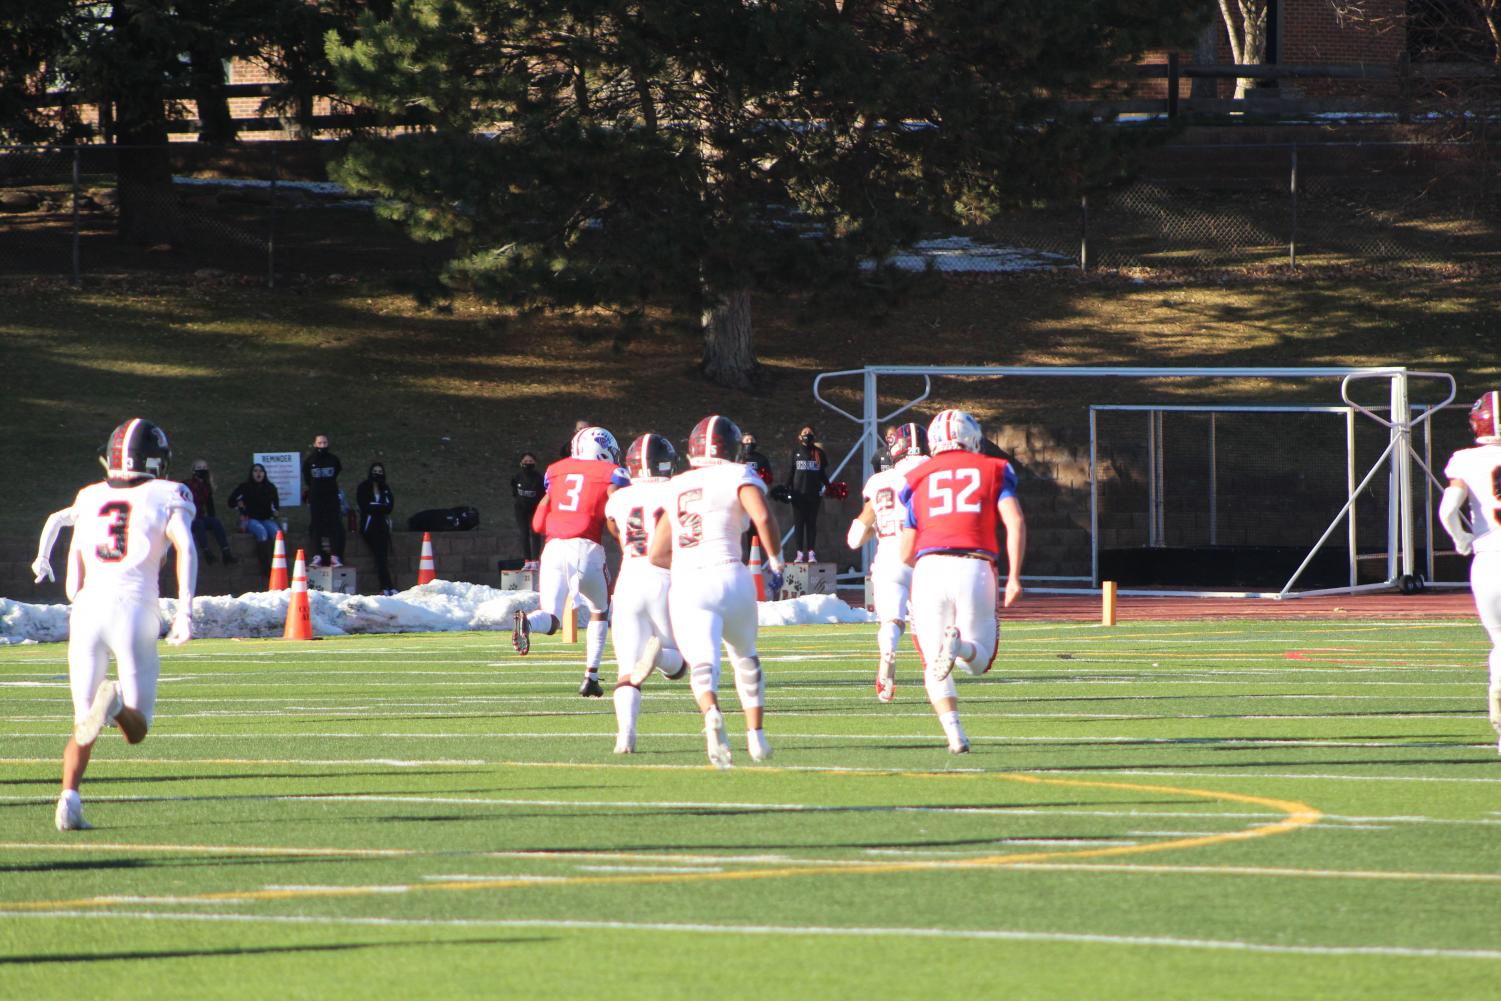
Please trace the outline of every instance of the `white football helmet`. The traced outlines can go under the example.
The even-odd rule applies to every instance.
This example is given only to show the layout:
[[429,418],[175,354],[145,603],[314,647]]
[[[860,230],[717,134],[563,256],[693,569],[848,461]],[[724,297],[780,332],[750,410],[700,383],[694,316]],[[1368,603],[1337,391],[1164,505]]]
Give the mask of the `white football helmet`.
[[592,426],[577,431],[571,440],[570,453],[574,459],[606,461],[619,465],[621,460],[620,450],[617,441],[611,432],[602,427]]
[[934,455],[953,450],[961,450],[973,453],[980,453],[983,439],[980,425],[972,415],[962,410],[949,409],[941,412],[930,423],[927,434],[929,454]]

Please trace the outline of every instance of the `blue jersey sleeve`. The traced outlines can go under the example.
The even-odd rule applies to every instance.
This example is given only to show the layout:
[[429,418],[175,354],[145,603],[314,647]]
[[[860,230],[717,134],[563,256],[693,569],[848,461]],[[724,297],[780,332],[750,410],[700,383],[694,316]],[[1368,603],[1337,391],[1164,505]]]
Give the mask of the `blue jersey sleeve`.
[[630,478],[626,470],[622,467],[617,466],[613,469],[610,480],[611,485],[619,487],[629,486],[631,482]]
[[1017,477],[1014,466],[1007,462],[1003,477],[1001,489],[998,498],[998,502],[1007,498],[1016,496]]
[[903,485],[898,495],[898,500],[904,511],[902,522],[904,527],[913,529],[917,528],[915,509],[912,501],[914,492],[910,483]]

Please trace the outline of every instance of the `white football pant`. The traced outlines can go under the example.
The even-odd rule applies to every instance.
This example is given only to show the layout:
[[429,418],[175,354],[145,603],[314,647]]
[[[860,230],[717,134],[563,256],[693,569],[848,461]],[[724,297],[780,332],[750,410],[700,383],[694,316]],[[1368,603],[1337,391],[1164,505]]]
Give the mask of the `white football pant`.
[[[988,671],[996,653],[997,635],[996,603],[997,599],[997,577],[995,567],[989,560],[937,554],[929,554],[919,558],[913,574],[910,602],[913,637],[926,668],[934,651],[938,650],[946,627],[957,626],[961,640],[973,644],[976,652],[972,660],[959,659],[956,666],[972,676]],[[952,676],[940,685],[942,694],[953,697]],[[929,696],[934,695],[934,686],[930,686]]]
[[913,569],[905,564],[899,564],[894,570],[878,565],[872,568],[871,578],[873,595],[874,612],[880,622],[906,622],[909,616],[909,603]]
[[75,723],[81,722],[88,712],[96,691],[106,678],[110,654],[114,656],[123,705],[141,712],[149,725],[153,717],[159,672],[157,643],[162,625],[156,602],[133,596],[118,597],[105,592],[94,598],[85,587],[78,595],[71,609],[68,654],[70,681]]
[[609,604],[609,589],[605,567],[605,552],[603,546],[586,539],[548,539],[540,558],[539,577],[540,609],[560,620],[571,595],[577,595],[590,613],[605,613]]
[[1490,638],[1493,647],[1489,659],[1489,683],[1492,690],[1501,689],[1501,552],[1476,552],[1473,558],[1470,569],[1470,579],[1473,596],[1480,619]]
[[655,634],[666,650],[675,647],[668,608],[669,572],[634,559],[622,567],[615,589],[615,595],[611,610],[611,638],[620,681],[630,676],[649,638]]
[[694,697],[717,692],[721,669],[721,645],[723,641],[736,672],[737,689],[743,708],[760,707],[764,685],[759,666],[756,644],[758,621],[754,582],[746,566],[736,563],[710,569],[673,571],[671,578],[669,605],[672,633],[690,671]]

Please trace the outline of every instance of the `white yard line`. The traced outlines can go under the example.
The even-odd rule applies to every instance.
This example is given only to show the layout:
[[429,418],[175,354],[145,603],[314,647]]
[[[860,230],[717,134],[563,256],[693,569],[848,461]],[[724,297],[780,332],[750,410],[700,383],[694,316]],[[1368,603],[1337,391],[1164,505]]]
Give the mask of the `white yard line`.
[[326,926],[552,929],[561,930],[723,934],[727,935],[850,938],[874,938],[1069,943],[1125,947],[1161,948],[1294,955],[1391,957],[1398,958],[1501,961],[1501,950],[1398,946],[1296,945],[1239,940],[1012,929],[972,929],[896,927],[636,922],[562,919],[445,919],[187,913],[70,910],[49,912],[0,911],[0,917],[56,918],[85,918],[201,922],[288,924]]

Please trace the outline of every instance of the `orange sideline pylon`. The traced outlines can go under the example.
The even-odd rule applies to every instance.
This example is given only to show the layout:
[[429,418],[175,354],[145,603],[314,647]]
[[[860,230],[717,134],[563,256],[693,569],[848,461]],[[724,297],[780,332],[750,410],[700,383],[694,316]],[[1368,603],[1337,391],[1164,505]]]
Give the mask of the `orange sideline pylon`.
[[303,550],[299,549],[296,554],[283,639],[296,640],[313,640],[307,586],[306,569]]
[[289,587],[288,564],[283,532],[278,530],[276,534],[268,586],[269,591],[285,590]]
[[752,536],[747,566],[754,580],[756,600],[762,602],[767,600],[765,581],[763,575],[763,558],[758,536]]
[[435,563],[430,532],[424,532],[423,537],[417,577],[417,582],[419,586],[430,582],[436,579]]
[[572,644],[577,643],[579,635],[578,626],[578,616],[576,606],[570,602],[565,607],[561,621],[561,632],[562,642]]

